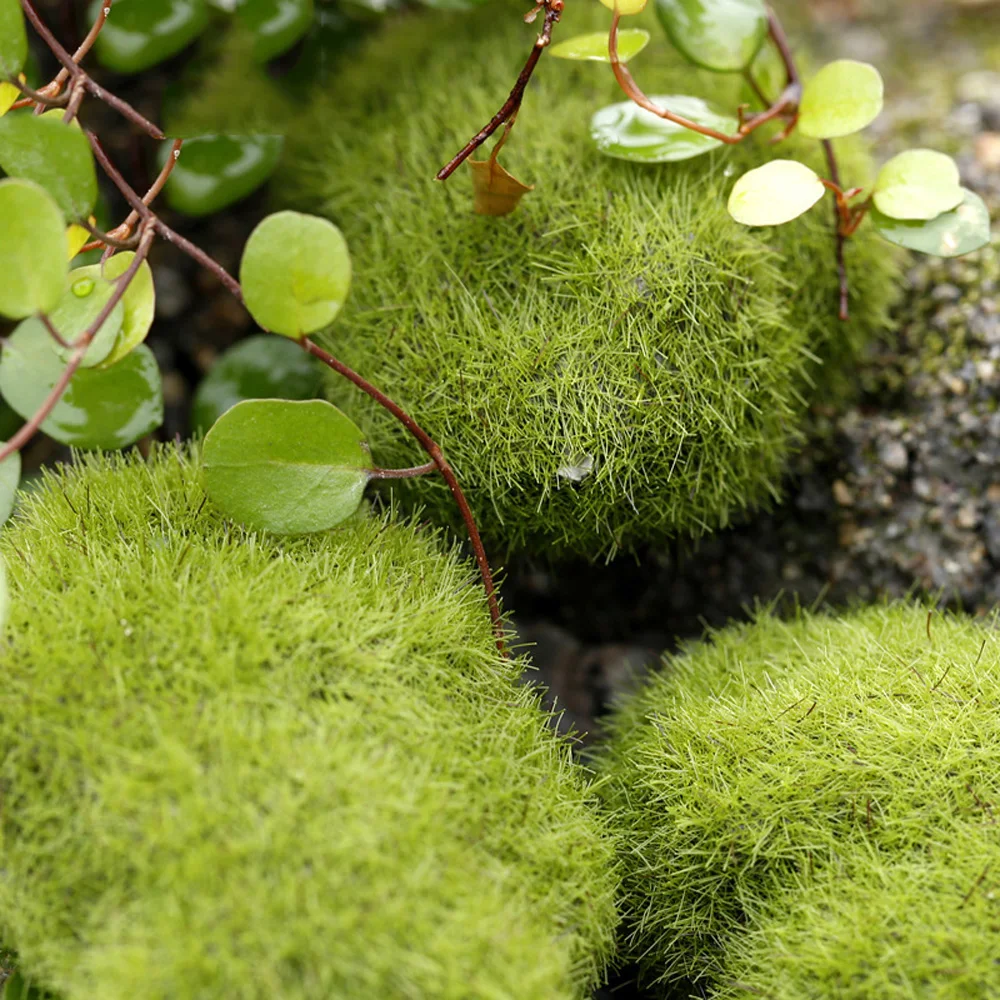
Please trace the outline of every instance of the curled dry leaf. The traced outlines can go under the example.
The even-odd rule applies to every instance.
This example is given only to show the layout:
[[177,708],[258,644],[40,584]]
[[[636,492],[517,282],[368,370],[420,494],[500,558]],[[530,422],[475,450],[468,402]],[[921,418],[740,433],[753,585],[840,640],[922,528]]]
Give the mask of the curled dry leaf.
[[493,156],[484,161],[469,160],[473,181],[475,214],[501,216],[511,213],[517,206],[524,195],[533,190],[533,186],[525,185],[506,170]]

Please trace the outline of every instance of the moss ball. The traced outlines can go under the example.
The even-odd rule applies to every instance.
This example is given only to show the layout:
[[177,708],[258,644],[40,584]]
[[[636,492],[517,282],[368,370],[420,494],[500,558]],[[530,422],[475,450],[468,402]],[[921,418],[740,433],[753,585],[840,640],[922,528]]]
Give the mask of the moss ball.
[[199,483],[196,455],[168,447],[150,461],[94,457],[43,482],[1,536],[12,585],[12,608],[3,643],[0,694],[0,938],[19,952],[25,973],[67,1000],[160,1000],[201,997],[300,1000],[358,997],[511,1000],[584,997],[608,958],[616,920],[613,852],[584,773],[549,726],[533,689],[518,683],[519,663],[503,661],[495,651],[480,590],[466,565],[429,533],[383,517],[360,516],[335,531],[294,541],[241,531],[211,509]]
[[[1000,995],[1000,964],[997,960],[997,942],[1000,935],[1000,847],[997,836],[970,829],[967,836],[942,842],[931,835],[925,847],[905,861],[889,864],[875,855],[852,856],[850,866],[816,879],[805,880],[775,900],[766,918],[751,932],[735,941],[730,950],[721,986],[711,994],[713,1000],[743,1000],[755,994],[777,1000],[824,998],[877,1000],[990,1000]],[[979,820],[993,826],[988,813]]]
[[[538,29],[522,24],[523,5],[493,4],[460,15],[430,12],[396,18],[363,47],[290,135],[289,162],[278,196],[307,211],[323,211],[343,228],[353,253],[355,280],[347,307],[323,342],[405,406],[438,440],[460,475],[485,533],[501,548],[603,556],[644,543],[712,530],[778,495],[782,471],[810,400],[830,401],[839,364],[884,323],[896,280],[895,253],[866,227],[848,249],[854,319],[839,322],[832,214],[828,203],[781,230],[748,230],[729,219],[725,201],[740,173],[777,155],[763,137],[683,163],[640,166],[603,157],[588,137],[590,117],[601,107],[624,100],[607,66],[543,58],[501,159],[508,169],[535,188],[510,217],[474,216],[468,167],[442,185],[434,174],[494,113],[513,83]],[[650,13],[641,19],[655,39],[632,67],[648,93],[695,93],[733,110],[744,98],[739,77],[702,73],[683,63]],[[330,395],[368,429],[378,464],[404,466],[421,461],[418,449],[392,419],[336,379]],[[444,484],[430,477],[398,488],[441,520],[457,521]],[[609,14],[597,4],[571,4],[558,28],[560,38],[608,27]],[[839,143],[844,176],[861,185],[870,175],[869,158],[855,142]],[[825,170],[819,143],[793,139],[779,150]]]
[[[921,883],[931,887],[949,864],[962,891],[957,899],[942,887],[921,908],[925,917],[934,905],[950,915],[986,862],[939,848],[979,831],[996,853],[1000,836],[984,806],[1000,797],[1000,673],[995,635],[969,617],[935,615],[927,635],[927,609],[921,605],[898,604],[862,610],[840,617],[807,614],[787,623],[765,615],[752,624],[724,629],[666,664],[667,669],[617,711],[602,762],[610,808],[616,811],[621,837],[628,947],[654,979],[700,978],[721,983],[731,980],[730,955],[748,930],[775,942],[787,931],[797,941],[831,939],[830,954],[801,961],[837,964],[836,935],[846,935],[844,917],[878,905],[875,874],[900,892],[905,865],[932,864]],[[885,995],[862,989],[768,992],[783,974],[776,967],[762,977],[762,996],[859,999]],[[783,894],[815,879],[833,886],[829,913],[816,908],[826,889],[805,889],[801,901],[775,903]],[[764,969],[772,958],[754,951],[753,969]],[[995,978],[997,971],[978,968],[977,975]]]

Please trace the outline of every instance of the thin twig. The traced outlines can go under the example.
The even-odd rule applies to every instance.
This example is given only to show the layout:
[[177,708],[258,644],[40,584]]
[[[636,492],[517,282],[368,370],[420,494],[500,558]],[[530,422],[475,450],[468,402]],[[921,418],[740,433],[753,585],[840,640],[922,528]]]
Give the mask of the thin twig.
[[468,157],[494,134],[500,126],[513,119],[520,108],[526,88],[541,56],[550,43],[553,27],[559,20],[564,8],[564,0],[546,0],[544,5],[540,4],[529,16],[534,16],[543,5],[545,10],[542,29],[528,58],[508,98],[487,125],[482,128],[450,162],[437,173],[436,179],[443,181],[448,179],[454,172]]
[[43,312],[37,315],[46,329],[56,342],[64,349],[70,349],[74,346],[66,340],[56,328],[47,314]]
[[473,514],[456,476],[437,444],[400,406],[369,382],[305,336],[298,342],[313,356],[350,381],[395,417],[422,446],[444,478],[455,500],[467,530],[486,594],[497,647],[502,655],[507,656],[504,626],[497,599],[493,576]]
[[[841,233],[840,216],[840,210],[835,202],[834,209],[836,228],[836,256],[839,284],[840,303],[839,310],[839,318],[846,322],[849,318],[849,282],[846,264],[846,255],[845,251],[846,237]],[[840,188],[841,182],[839,167],[832,142],[828,140],[822,140],[831,181]]]
[[376,468],[369,470],[369,478],[379,480],[402,479],[416,478],[434,472],[437,467],[433,460],[423,465],[407,468],[390,469]]

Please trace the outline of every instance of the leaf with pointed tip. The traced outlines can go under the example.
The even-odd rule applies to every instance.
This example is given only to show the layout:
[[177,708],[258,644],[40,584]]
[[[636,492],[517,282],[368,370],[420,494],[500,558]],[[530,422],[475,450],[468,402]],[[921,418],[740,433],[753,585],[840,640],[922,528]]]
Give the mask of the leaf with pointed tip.
[[856,133],[871,124],[883,109],[884,85],[878,70],[869,64],[850,60],[838,60],[825,66],[805,85],[801,102],[797,127],[802,136],[819,139],[831,139]]
[[474,196],[474,212],[479,215],[496,216],[504,216],[514,211],[525,194],[533,190],[533,186],[525,185],[511,174],[496,160],[492,158],[482,161],[468,160],[472,172]]
[[339,410],[327,401],[248,400],[235,405],[224,414],[206,436],[203,453],[205,489],[212,501],[226,514],[242,524],[280,534],[301,534],[327,530],[349,517],[358,509],[373,464],[362,431]]
[[[134,348],[144,341],[152,325],[155,313],[155,291],[152,273],[147,261],[143,261],[126,290],[121,302],[123,314],[110,350],[100,363],[102,368],[108,368],[127,356]],[[86,266],[72,271],[71,277],[89,278],[97,281],[104,280],[112,282],[124,275],[134,260],[135,254],[131,250],[114,254],[102,264]]]
[[760,49],[767,34],[768,20],[767,8],[763,0],[656,0],[656,12],[671,41],[681,54],[695,65],[717,72],[737,72],[749,66]]
[[8,81],[4,81],[0,83],[0,117],[4,116],[11,108],[16,101],[20,99],[21,94],[17,87]]
[[930,220],[960,205],[964,199],[958,166],[950,156],[927,149],[915,149],[901,153],[887,162],[878,174],[873,195],[874,204],[882,214],[900,220]]
[[246,306],[258,324],[267,330],[297,339],[327,326],[341,310],[348,294],[351,277],[351,263],[346,241],[338,228],[325,219],[290,211],[283,211],[266,217],[252,232],[245,247],[241,263],[240,276]]
[[[610,63],[607,32],[597,32],[577,36],[561,42],[552,47],[549,52],[550,56],[570,60],[583,60]],[[622,29],[618,35],[618,56],[620,62],[625,63],[641,52],[650,41],[650,34],[642,29]]]
[[[721,141],[666,120],[638,106],[630,100],[599,110],[591,120],[591,136],[601,153],[614,158],[647,163],[677,162],[699,156],[722,145]],[[650,98],[654,103],[683,117],[726,134],[733,134],[739,129],[736,119],[721,113],[699,98],[680,95],[658,95]]]
[[927,221],[894,219],[873,208],[869,215],[877,231],[887,240],[897,245],[926,254],[950,258],[970,253],[987,245],[991,238],[990,217],[988,209],[980,197],[968,189],[963,189],[963,202],[955,208]]
[[[163,400],[160,374],[155,358],[145,345],[141,345],[121,361],[108,369],[92,368],[79,370],[70,381],[65,393],[41,427],[43,432],[63,444],[86,449],[117,449],[125,447],[159,427],[163,419]],[[53,349],[51,337],[39,320],[29,319],[19,325],[7,341],[0,356],[0,392],[13,409],[26,420],[34,415],[64,373],[65,366]]]
[[230,348],[216,361],[198,386],[192,406],[192,423],[196,431],[206,433],[225,412],[239,402],[249,399],[275,398],[293,400],[311,399],[320,394],[323,368],[317,360],[286,338],[265,334],[253,335]]
[[40,311],[49,311],[57,304],[64,290],[67,271],[65,225],[62,214],[55,202],[45,190],[33,182],[20,179],[0,179],[0,310],[0,314],[13,319],[20,319]]
[[39,117],[27,112],[6,115],[0,119],[0,166],[9,176],[32,180],[47,190],[70,222],[88,217],[97,199],[97,183],[96,170],[90,146],[80,127],[64,123],[58,110],[54,116],[50,112]]
[[21,71],[27,58],[28,48],[26,30],[20,0],[0,0],[0,77],[14,77]]
[[804,164],[789,160],[774,160],[743,175],[735,184],[728,203],[728,210],[734,219],[744,225],[757,227],[782,225],[802,215],[816,204],[824,195],[825,189],[817,174]]

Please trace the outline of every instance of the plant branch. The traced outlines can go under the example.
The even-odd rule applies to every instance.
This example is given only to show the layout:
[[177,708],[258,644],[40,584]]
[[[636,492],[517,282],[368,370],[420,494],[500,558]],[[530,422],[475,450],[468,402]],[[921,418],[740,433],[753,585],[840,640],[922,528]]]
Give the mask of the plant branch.
[[526,88],[541,56],[550,43],[553,28],[560,18],[564,8],[564,0],[544,0],[524,19],[532,21],[541,9],[545,11],[542,29],[528,58],[509,96],[497,113],[435,177],[442,181],[446,181],[466,159],[495,133],[500,126],[513,121],[521,106]]
[[305,350],[352,383],[395,417],[422,446],[445,480],[455,500],[468,533],[486,595],[497,647],[502,655],[507,656],[504,628],[491,569],[473,514],[456,476],[437,444],[400,406],[373,385],[308,338],[304,337],[299,341]]
[[374,468],[369,471],[369,478],[379,480],[403,479],[416,478],[434,472],[438,467],[433,460],[425,464],[409,468],[391,469]]
[[[841,217],[839,205],[835,202],[834,210],[836,226],[836,256],[839,286],[840,303],[839,308],[839,318],[846,322],[850,317],[849,304],[849,282],[846,265],[846,254],[845,250],[846,238],[841,229]],[[833,145],[829,139],[822,142],[826,157],[831,180],[839,188],[841,184],[839,166]]]

